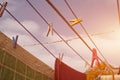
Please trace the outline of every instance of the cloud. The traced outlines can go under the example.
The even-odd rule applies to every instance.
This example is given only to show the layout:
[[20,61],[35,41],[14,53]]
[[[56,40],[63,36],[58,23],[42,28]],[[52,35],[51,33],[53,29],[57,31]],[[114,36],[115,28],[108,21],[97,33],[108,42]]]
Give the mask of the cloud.
[[[3,20],[2,20],[0,24],[1,25],[0,30],[3,32],[13,35],[14,33],[14,35],[17,34],[25,35],[26,33],[26,31],[22,28],[23,27],[19,25],[15,20],[8,18]],[[37,30],[41,27],[38,27],[37,23],[36,23],[33,21],[25,21],[21,22],[26,28],[34,33],[37,31],[39,31]]]
[[[84,62],[82,61],[81,60],[77,55],[76,57],[76,53],[75,55],[72,50],[62,42],[59,43],[47,44],[44,45],[57,57],[59,57],[59,53],[64,53],[63,62],[64,62],[68,65],[69,65],[75,69],[77,70],[80,69],[81,70],[81,71],[85,70],[84,66]],[[40,45],[32,45],[28,46],[22,46],[27,50],[31,53],[31,54],[35,56],[41,60],[45,63],[47,64],[54,69],[54,63],[55,59],[52,57],[54,56],[52,56]],[[54,40],[58,39],[58,36],[54,35],[54,36],[47,37],[49,38],[49,42],[53,41]],[[22,44],[26,43],[28,44],[32,44],[36,42],[34,42],[29,40],[30,41],[28,42],[27,42],[28,40],[26,39],[31,39],[29,38],[23,38],[26,42],[23,42]],[[84,68],[80,68],[82,69],[79,68],[77,68],[82,66]],[[25,37],[24,35],[23,37]]]
[[[11,38],[11,37],[16,35],[17,33],[19,36],[18,43],[24,48],[30,52],[30,53],[38,58],[47,64],[54,69],[54,63],[55,59],[40,45],[33,45],[31,44],[38,43],[27,33],[26,33],[24,29],[17,23],[13,20],[9,18],[8,19],[2,20],[2,22],[0,24],[1,25],[0,28],[1,31]],[[119,35],[119,31],[116,31],[116,32],[109,34],[109,38],[105,38],[106,35],[101,37],[102,36],[92,37],[92,38],[98,47],[102,52],[103,54],[107,59],[110,63],[110,64],[115,65],[115,66],[119,64],[117,60],[118,60],[120,55],[118,53],[120,50],[119,51],[120,44],[119,39],[120,41]],[[64,42],[60,42],[58,43],[48,44],[44,44],[57,58],[59,55],[59,53],[64,53],[63,62],[64,62],[68,65],[77,70],[80,71],[84,72],[87,69],[83,66],[85,66],[85,62],[76,55]],[[60,39],[55,33],[53,36],[49,35],[49,37],[46,37],[45,34],[46,32],[43,33],[42,31],[41,33],[39,32],[43,30],[42,29],[36,22],[32,21],[24,21],[22,22],[21,22],[26,28],[34,34],[38,34],[34,36],[39,36],[39,38],[37,37],[41,42],[50,42],[58,40],[60,40]],[[83,43],[81,40],[75,39],[77,40],[75,40],[68,42],[76,51],[80,53],[81,56],[85,58],[88,62],[91,62],[91,53]],[[90,46],[91,48],[95,47],[93,45],[87,37],[84,37],[84,39]],[[62,36],[64,39],[68,39],[68,37],[66,37],[62,35]],[[31,45],[29,46],[23,46],[25,45]],[[98,55],[100,56],[99,53]],[[114,45],[113,43],[114,41]],[[41,39],[42,38],[44,39]]]
[[23,33],[23,30],[15,20],[8,18],[3,20],[2,20],[0,24],[1,24],[0,30],[4,32],[11,33],[15,33],[15,35],[18,31],[19,32]]
[[22,24],[30,31],[34,33],[40,31],[41,30],[40,27],[36,22],[32,21],[23,21]]
[[[54,63],[55,59],[40,45],[32,45],[35,44],[39,44],[14,20],[10,18],[9,19],[7,14],[6,18],[1,18],[0,25],[0,31],[1,31],[11,38],[13,36],[19,35],[18,43],[24,48],[30,52],[30,53],[38,58],[53,68],[54,68]],[[32,16],[37,14],[28,14],[30,11],[31,13],[31,8],[28,7],[30,6],[24,7],[27,5],[24,0],[6,0],[9,2],[7,7],[10,11],[14,11],[14,14],[20,19],[22,24],[31,32],[43,43],[46,42],[52,42],[57,40],[61,40],[60,39],[55,33],[53,36],[49,35],[48,37],[45,36],[47,31],[42,23],[40,23],[39,24],[33,20],[32,19],[33,18],[37,18]],[[98,47],[102,52],[103,54],[108,60],[111,64],[115,65],[119,65],[119,60],[118,62],[120,55],[119,56],[120,48],[119,50],[120,44],[120,40],[119,35],[120,33],[116,33],[120,31],[118,31],[116,32],[111,34],[100,36],[96,36],[92,37],[92,38]],[[59,43],[48,44],[44,44],[57,58],[59,55],[59,53],[64,53],[63,62],[77,70],[82,71],[84,72],[86,68],[84,68],[85,62],[84,62],[63,42],[59,42]],[[98,14],[96,17],[94,14],[93,14],[95,18],[98,17],[97,20],[95,20],[94,21],[93,16],[86,14],[85,16],[85,13],[86,11],[83,10],[87,10],[87,12],[88,13],[90,13],[91,11],[87,9],[89,7],[87,7],[83,9],[83,7],[80,7],[86,19],[92,22],[90,22],[89,26],[93,26],[100,25],[96,27],[86,27],[89,31],[94,32],[92,31],[97,32],[106,28],[106,30],[109,30],[110,27],[106,27],[102,28],[103,25],[106,26],[101,22],[100,24],[96,24],[99,22],[98,19],[98,18],[102,18],[100,19],[103,20],[103,17],[98,16],[102,14]],[[80,53],[81,56],[85,58],[88,62],[91,62],[91,51],[85,46],[81,40],[75,39],[77,40],[70,41],[68,42],[76,51]],[[55,25],[57,29],[58,30],[63,34],[62,37],[64,37],[64,39],[68,39],[70,37],[65,37],[64,35],[68,34],[70,30],[65,29],[62,21],[58,21],[57,15],[54,20],[53,16],[48,17],[47,14],[44,14],[45,17],[46,15],[48,19],[51,19],[56,21],[56,23],[60,22],[60,25]],[[95,10],[92,13],[95,13],[96,11],[96,10],[98,11],[97,13],[99,13],[100,9],[104,8],[100,6],[99,5],[97,10],[95,6],[97,5],[92,5],[92,10]],[[85,40],[90,47],[93,48],[94,46],[87,37],[84,37]],[[108,18],[104,17],[105,19],[105,25]],[[27,16],[22,14],[26,14],[25,13],[24,11],[28,12],[27,14]],[[86,18],[88,15],[90,19]],[[45,9],[43,7],[43,13]],[[46,10],[50,10],[48,7]],[[28,17],[32,17],[31,19],[32,20],[28,20],[31,18]],[[22,16],[24,18],[22,19],[21,16]],[[94,24],[95,25],[91,24],[93,22]],[[105,4],[104,2],[104,6],[106,6]],[[68,14],[65,12],[64,10],[65,14]],[[100,3],[102,4],[101,0]],[[81,5],[85,6],[84,4]],[[102,25],[101,27],[101,23],[102,23]],[[43,25],[41,26],[40,24],[41,24]],[[58,26],[62,25],[61,26],[61,27]],[[94,4],[97,2],[93,3]],[[58,4],[57,6],[59,7]],[[95,22],[96,21],[97,21],[97,23]],[[29,45],[27,46],[24,45]],[[99,54],[98,55],[101,57]],[[70,16],[69,14],[68,16]],[[92,19],[92,21],[90,20]],[[112,20],[114,20],[113,18]],[[22,9],[24,10],[21,10]]]
[[[109,34],[109,37],[107,37],[106,34],[103,38],[103,35],[102,37],[100,36],[92,37],[93,40],[96,44],[102,53],[110,63],[111,64],[114,66],[118,65],[119,64],[117,60],[116,61],[116,57],[118,60],[120,55],[117,53],[120,52],[119,47],[120,47],[119,36],[119,31],[117,31],[117,32]],[[84,69],[85,62],[82,61],[72,50],[68,48],[68,46],[62,42],[58,42],[60,43],[56,43],[47,45],[50,51],[51,50],[57,57],[59,54],[60,53],[64,53],[64,57],[63,60],[64,62],[72,67],[77,70],[84,72],[86,69],[85,67]],[[88,62],[91,62],[91,58],[92,52],[85,46],[81,40],[75,39],[77,40],[70,41],[69,43],[76,51],[80,53],[81,56],[85,58]],[[91,48],[94,48],[94,46],[86,36],[84,39]],[[49,37],[49,42],[50,42],[55,39],[55,40],[58,39],[57,36],[51,37],[53,36]],[[98,51],[99,58],[100,57],[102,56],[100,55]],[[67,39],[67,37],[63,37],[66,39]],[[49,62],[48,64],[50,65]],[[113,43],[114,41],[114,45]],[[46,61],[47,63],[47,60]],[[54,63],[54,60],[53,61]],[[106,36],[106,38],[105,37]]]
[[7,9],[10,11],[15,11],[24,4],[24,1],[22,0],[19,2],[19,0],[6,0],[8,3]]

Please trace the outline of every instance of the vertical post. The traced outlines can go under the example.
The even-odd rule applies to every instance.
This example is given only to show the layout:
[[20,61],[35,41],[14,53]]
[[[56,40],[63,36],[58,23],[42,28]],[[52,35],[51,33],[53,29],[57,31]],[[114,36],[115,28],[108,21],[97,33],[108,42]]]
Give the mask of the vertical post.
[[120,75],[120,65],[119,68],[118,75]]
[[119,0],[117,0],[117,7],[118,13],[119,23],[119,27],[120,25],[120,11]]

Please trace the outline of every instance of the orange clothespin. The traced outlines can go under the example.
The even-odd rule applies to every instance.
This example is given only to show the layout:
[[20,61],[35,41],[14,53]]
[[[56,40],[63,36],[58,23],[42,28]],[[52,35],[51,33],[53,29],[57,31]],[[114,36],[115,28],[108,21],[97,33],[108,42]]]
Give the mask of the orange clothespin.
[[13,36],[13,48],[16,48],[17,44],[18,36],[18,34],[15,39]]
[[3,14],[7,5],[7,2],[3,2],[3,4],[1,4],[0,12],[0,16],[1,18]]
[[71,26],[73,26],[83,21],[81,20],[83,19],[80,18],[76,19],[70,20],[71,24]]
[[120,66],[119,68],[118,75],[120,75]]
[[48,36],[50,33],[50,31],[53,36],[53,23],[50,23],[48,26],[48,30],[46,35],[48,38]]

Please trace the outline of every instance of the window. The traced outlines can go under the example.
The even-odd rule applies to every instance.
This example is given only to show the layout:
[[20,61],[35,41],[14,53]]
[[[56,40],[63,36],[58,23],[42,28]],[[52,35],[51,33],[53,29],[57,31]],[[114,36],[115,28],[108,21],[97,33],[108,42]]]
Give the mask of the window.
[[15,65],[16,59],[12,56],[8,54],[6,54],[5,57],[3,64],[13,69],[15,69]]
[[25,80],[25,77],[16,73],[15,76],[15,80]]
[[14,72],[4,67],[2,67],[2,70],[0,80],[13,80]]
[[27,76],[30,78],[34,79],[34,72],[35,74],[34,70],[27,66]]
[[25,74],[26,66],[24,63],[19,60],[17,60],[16,69],[16,71],[21,73],[24,74]]

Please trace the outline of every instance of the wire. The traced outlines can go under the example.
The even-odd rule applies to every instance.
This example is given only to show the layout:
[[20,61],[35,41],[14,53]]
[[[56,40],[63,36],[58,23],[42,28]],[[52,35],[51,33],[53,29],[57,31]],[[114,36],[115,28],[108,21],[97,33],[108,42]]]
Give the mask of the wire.
[[[69,23],[65,18],[58,10],[50,1],[51,0],[46,0],[46,1],[55,11],[64,21],[68,26],[68,28],[69,26],[72,30],[82,41],[88,48],[92,53],[92,50],[89,46],[82,38],[77,32]],[[114,73],[110,66],[108,65],[110,64],[106,64],[107,67],[112,71],[112,75],[113,79],[114,80]],[[102,59],[101,59],[98,57],[101,62],[103,62]]]
[[[81,26],[84,31],[87,35],[90,40],[94,45],[100,54],[107,63],[108,63],[108,62],[105,57],[104,57],[102,53],[97,46],[93,40],[90,36],[85,28],[82,24],[81,22],[80,24]],[[76,15],[68,3],[67,0],[64,0],[66,4],[74,16],[74,17],[78,19],[77,15]]]
[[[90,47],[84,40],[77,32],[69,23],[65,18],[58,10],[50,1],[51,0],[46,0],[47,2],[56,12],[64,21],[68,26],[79,38],[79,40],[80,38],[82,42],[86,45],[88,49],[92,52],[92,49]],[[98,57],[101,62],[103,62],[102,59],[101,59]]]
[[[82,24],[81,22],[80,24],[81,26],[84,31],[87,35],[90,40],[94,45],[98,51],[105,61],[106,64],[109,69],[111,69],[111,70],[113,73],[112,69],[109,64],[107,60],[103,55],[101,51],[99,49],[95,43],[89,35],[87,31],[83,25]],[[66,0],[64,0],[66,4],[72,13],[73,13],[74,17],[78,19],[77,15],[76,15]],[[103,62],[100,58],[99,59]],[[120,17],[120,16],[119,15],[119,17]]]
[[[55,58],[56,58],[54,54],[53,56],[53,53],[46,47],[33,35],[30,31],[26,28],[25,27],[17,18],[15,18],[15,16],[10,13],[7,9],[5,9],[8,14],[14,19],[15,19],[16,22],[17,20],[18,24],[20,24],[25,30],[26,31],[39,43],[43,48],[44,48]],[[2,6],[1,3],[0,5]]]
[[26,0],[28,3],[35,11],[46,23],[46,24],[50,25],[49,24],[44,18],[38,11],[29,1],[30,0]]
[[69,23],[64,17],[56,8],[50,1],[51,0],[46,0],[47,2],[56,12],[64,21],[75,34],[81,39],[83,43],[87,46],[90,51],[92,51],[92,49],[90,47],[84,40],[77,32]]
[[[63,37],[60,36],[54,28],[53,29],[53,30],[62,40],[63,41],[65,42],[68,47],[69,45],[69,48],[73,50],[82,60],[88,63],[77,51],[66,42],[63,38]],[[45,22],[45,23],[49,25],[49,24],[45,18],[39,13],[41,12],[38,12],[36,8],[28,1],[30,0],[26,0],[29,4],[36,12]],[[90,65],[90,64],[89,63],[89,65]]]
[[[64,40],[57,32],[53,29],[56,34],[69,46],[80,58],[84,61],[88,63],[77,51]],[[90,64],[89,63],[89,65],[90,65]]]

